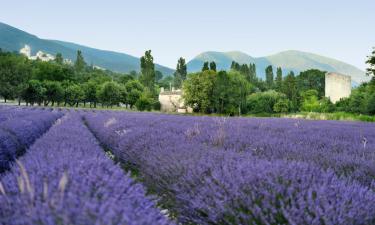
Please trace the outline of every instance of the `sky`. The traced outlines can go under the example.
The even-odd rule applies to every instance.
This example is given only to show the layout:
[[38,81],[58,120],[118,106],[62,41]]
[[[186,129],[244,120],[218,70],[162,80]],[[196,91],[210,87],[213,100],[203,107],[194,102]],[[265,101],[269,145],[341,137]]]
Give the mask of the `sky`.
[[310,52],[337,59],[351,64],[363,70],[366,68],[365,61],[375,44],[375,0],[369,0],[252,0],[161,0],[157,1],[153,0],[64,0],[60,1],[42,0],[3,0],[0,5],[0,21],[43,38],[60,40],[72,42],[96,48],[121,52],[140,57],[146,50],[151,49],[156,63],[175,68],[177,59],[182,56],[188,60],[205,51],[230,51],[237,50],[242,51],[254,57],[259,57],[273,54],[286,50],[297,50]]

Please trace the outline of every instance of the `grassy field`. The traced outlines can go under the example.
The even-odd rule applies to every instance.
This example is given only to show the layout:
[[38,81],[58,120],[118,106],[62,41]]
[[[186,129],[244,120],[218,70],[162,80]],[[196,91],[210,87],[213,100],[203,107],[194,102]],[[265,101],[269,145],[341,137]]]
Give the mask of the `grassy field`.
[[360,114],[356,114],[344,112],[325,113],[307,112],[301,112],[297,113],[280,115],[280,117],[287,118],[299,118],[303,119],[320,120],[339,120],[354,121],[375,122],[375,116],[372,116]]

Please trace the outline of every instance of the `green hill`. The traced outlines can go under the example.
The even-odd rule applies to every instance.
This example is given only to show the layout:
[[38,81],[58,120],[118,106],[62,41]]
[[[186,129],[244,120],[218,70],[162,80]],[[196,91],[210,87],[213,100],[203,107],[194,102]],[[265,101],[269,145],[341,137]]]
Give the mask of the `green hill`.
[[293,71],[296,73],[309,69],[317,69],[329,72],[336,72],[349,75],[351,76],[354,83],[360,83],[364,81],[368,81],[370,78],[364,74],[365,72],[349,64],[330,58],[310,53],[291,50],[264,57],[257,57],[259,58],[252,57],[244,53],[238,51],[226,52],[205,52],[200,54],[190,61],[188,63],[188,68],[189,72],[193,72],[200,71],[204,62],[207,61],[215,61],[217,64],[217,68],[221,70],[225,70],[229,69],[232,61],[235,61],[241,64],[255,63],[257,67],[257,73],[259,77],[264,78],[265,76],[265,69],[268,65],[272,65],[275,67],[282,67],[284,74],[288,73],[289,71]]
[[[127,54],[110,51],[101,50],[73,43],[54,40],[41,39],[36,36],[0,22],[0,48],[7,51],[15,51],[17,52],[26,45],[30,45],[33,56],[38,50],[54,55],[57,53],[61,53],[63,57],[74,61],[76,57],[76,51],[81,50],[85,59],[88,64],[93,64],[100,67],[114,71],[121,72],[139,71],[140,67],[139,58]],[[165,75],[169,75],[173,74],[174,70],[157,64],[155,69],[160,71]]]

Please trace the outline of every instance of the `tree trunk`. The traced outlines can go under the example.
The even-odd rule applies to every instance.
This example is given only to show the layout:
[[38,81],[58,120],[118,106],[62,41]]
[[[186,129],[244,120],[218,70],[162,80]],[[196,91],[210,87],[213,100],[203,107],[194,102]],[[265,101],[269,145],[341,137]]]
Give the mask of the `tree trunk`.
[[21,103],[21,98],[18,98],[18,104],[20,107]]
[[7,99],[5,98],[4,97],[4,102],[7,103]]

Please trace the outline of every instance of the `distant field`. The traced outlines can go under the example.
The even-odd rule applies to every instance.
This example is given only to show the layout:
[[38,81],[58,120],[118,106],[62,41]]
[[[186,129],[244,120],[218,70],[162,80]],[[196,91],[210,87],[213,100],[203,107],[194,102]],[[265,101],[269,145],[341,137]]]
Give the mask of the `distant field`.
[[[156,113],[131,112],[107,110],[85,110],[32,107],[0,106],[0,203],[0,224],[38,223],[67,224],[113,224],[253,224],[303,224],[354,224],[373,224],[375,220],[375,124],[349,121],[312,121],[301,119],[198,116],[184,116]],[[313,117],[309,114],[299,114],[308,117]]]

